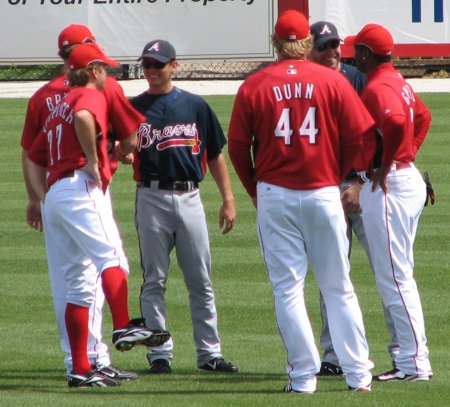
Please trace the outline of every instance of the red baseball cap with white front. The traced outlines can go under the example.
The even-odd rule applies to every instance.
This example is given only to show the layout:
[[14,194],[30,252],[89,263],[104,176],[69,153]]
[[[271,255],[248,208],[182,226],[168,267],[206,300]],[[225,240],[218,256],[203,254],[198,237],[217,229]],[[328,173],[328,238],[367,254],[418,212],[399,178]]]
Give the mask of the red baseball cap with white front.
[[86,43],[78,45],[70,54],[68,60],[68,65],[70,70],[85,68],[92,64],[97,63],[102,63],[111,66],[116,67],[120,65],[118,61],[108,58],[101,49],[98,45],[91,43]]
[[394,41],[390,32],[383,26],[376,24],[366,24],[357,35],[345,37],[344,43],[347,45],[363,45],[367,47],[375,54],[381,56],[387,56],[391,55],[394,47]]
[[87,26],[78,24],[71,24],[62,30],[59,35],[58,40],[58,46],[60,50],[71,46],[86,43],[90,43],[95,42],[95,37]]
[[287,41],[294,41],[301,40],[307,38],[310,31],[309,26],[308,20],[305,15],[300,12],[296,10],[291,9],[285,11],[280,14],[277,20],[275,27],[275,34],[280,38]]

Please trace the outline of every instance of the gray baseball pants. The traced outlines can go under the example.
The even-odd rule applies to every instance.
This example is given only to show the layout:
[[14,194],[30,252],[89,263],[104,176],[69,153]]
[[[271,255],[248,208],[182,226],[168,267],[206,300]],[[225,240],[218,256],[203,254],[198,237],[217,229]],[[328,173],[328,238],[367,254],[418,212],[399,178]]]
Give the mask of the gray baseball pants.
[[[193,327],[193,335],[197,353],[197,365],[202,366],[213,358],[221,356],[221,348],[217,325],[217,315],[211,278],[211,264],[209,240],[205,214],[199,190],[177,192],[158,189],[158,181],[152,181],[150,187],[138,187],[136,195],[136,209],[135,218],[140,248],[143,277],[140,298],[141,311],[147,327],[151,329],[168,329],[165,296],[170,264],[170,253],[175,247],[178,264],[183,274],[185,283],[188,290],[190,310]],[[163,345],[150,349],[149,360],[164,359],[171,361],[173,357],[173,342],[172,338]]]

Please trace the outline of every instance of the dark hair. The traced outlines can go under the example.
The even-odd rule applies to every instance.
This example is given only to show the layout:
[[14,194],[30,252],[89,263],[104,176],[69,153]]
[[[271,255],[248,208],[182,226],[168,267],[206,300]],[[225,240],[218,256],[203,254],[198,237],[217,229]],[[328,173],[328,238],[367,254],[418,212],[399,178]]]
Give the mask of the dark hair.
[[386,63],[391,61],[392,57],[391,55],[384,55],[386,56],[379,55],[374,53],[371,48],[367,46],[362,44],[359,44],[354,47],[360,50],[367,50],[368,54],[374,58],[377,62],[382,63]]
[[60,49],[58,53],[58,56],[62,58],[63,60],[67,60],[68,59],[71,52],[78,44],[77,44],[75,45],[74,45]]

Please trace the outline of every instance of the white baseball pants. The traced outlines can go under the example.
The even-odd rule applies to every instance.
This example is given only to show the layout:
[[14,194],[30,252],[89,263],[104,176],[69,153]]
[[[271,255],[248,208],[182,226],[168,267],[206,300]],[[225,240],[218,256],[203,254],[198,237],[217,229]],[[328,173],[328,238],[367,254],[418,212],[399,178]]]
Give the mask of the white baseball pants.
[[72,369],[72,358],[70,352],[70,347],[65,324],[65,310],[67,302],[67,291],[65,277],[77,273],[83,268],[83,276],[78,284],[85,284],[90,294],[89,307],[89,323],[88,356],[93,366],[109,366],[111,362],[107,346],[102,340],[102,309],[104,302],[104,297],[97,269],[90,258],[72,241],[62,226],[55,223],[56,210],[53,205],[58,205],[57,200],[67,198],[69,194],[80,195],[70,203],[60,205],[60,209],[66,212],[66,218],[69,223],[69,227],[78,227],[82,230],[91,226],[78,222],[73,207],[82,203],[96,205],[100,209],[108,231],[108,237],[115,247],[119,259],[120,267],[127,273],[129,272],[128,263],[123,250],[121,239],[113,218],[111,203],[108,189],[104,196],[97,199],[97,193],[90,196],[86,188],[87,175],[81,171],[75,171],[74,177],[62,179],[52,186],[41,211],[43,220],[49,273],[58,329],[61,340],[61,347],[66,356],[64,360],[65,368],[69,374]]
[[411,164],[410,168],[396,170],[395,163],[387,177],[388,192],[385,194],[379,186],[372,192],[372,182],[364,184],[360,197],[364,224],[370,248],[379,293],[384,305],[391,313],[397,334],[399,348],[394,360],[396,367],[406,374],[414,374],[428,376],[431,372],[421,301],[413,275],[414,262],[413,253],[413,246],[419,219],[425,202],[426,186],[419,171]]
[[365,335],[361,311],[349,276],[348,243],[345,220],[338,187],[329,187],[312,190],[292,190],[259,181],[257,190],[259,238],[264,259],[272,286],[275,304],[275,315],[280,334],[287,352],[287,371],[292,389],[299,391],[316,391],[316,374],[320,368],[320,359],[305,306],[304,297],[304,286],[309,260],[326,304],[329,324],[335,350],[349,386],[357,388],[370,385],[372,377],[370,371],[374,364],[368,360],[368,347]]

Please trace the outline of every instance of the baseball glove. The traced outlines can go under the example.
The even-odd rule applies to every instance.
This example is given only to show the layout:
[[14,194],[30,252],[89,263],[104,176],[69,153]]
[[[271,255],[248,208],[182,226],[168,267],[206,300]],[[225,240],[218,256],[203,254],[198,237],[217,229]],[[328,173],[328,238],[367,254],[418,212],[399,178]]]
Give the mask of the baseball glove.
[[434,205],[435,201],[435,194],[433,188],[433,187],[430,181],[428,172],[424,172],[423,177],[424,181],[426,184],[426,197],[425,206],[428,206],[429,201],[432,204],[430,205]]

